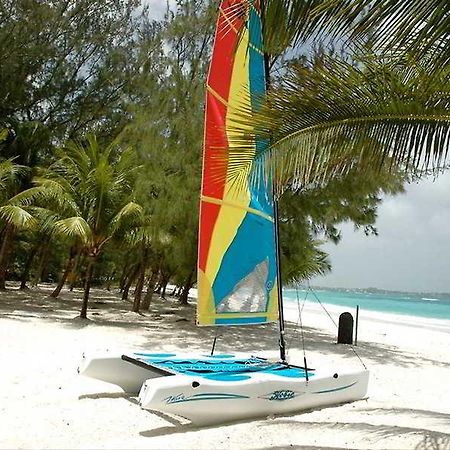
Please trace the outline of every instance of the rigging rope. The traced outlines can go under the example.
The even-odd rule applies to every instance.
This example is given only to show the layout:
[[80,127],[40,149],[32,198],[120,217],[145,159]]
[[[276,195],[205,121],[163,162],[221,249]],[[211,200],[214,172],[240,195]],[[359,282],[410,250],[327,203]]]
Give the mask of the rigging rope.
[[338,326],[330,314],[325,307],[321,302],[317,295],[310,285],[309,281],[307,282],[308,288],[314,296],[317,301],[324,310],[337,329],[338,327]]
[[296,290],[297,304],[299,315],[299,319],[298,321],[300,325],[301,334],[301,338],[303,351],[304,366],[306,381],[310,380],[309,379],[308,374],[308,370],[306,356],[305,344],[304,335],[304,331],[301,316],[302,311],[306,301],[307,295],[306,293],[305,298],[302,307],[300,307],[300,303],[298,285],[296,285]]
[[[322,303],[308,281],[307,286],[308,290],[305,297],[303,305],[301,309],[299,309],[299,319],[302,337],[302,342],[304,357],[305,359],[305,352],[304,339],[303,328],[301,320],[301,312],[303,308],[306,301],[308,292],[311,292],[314,297],[326,313],[337,329],[338,326],[328,311]],[[361,357],[359,355],[353,345],[354,344],[349,344],[353,352],[356,356],[366,371],[367,368]],[[296,287],[297,297],[297,303],[299,308],[299,306],[298,284]]]

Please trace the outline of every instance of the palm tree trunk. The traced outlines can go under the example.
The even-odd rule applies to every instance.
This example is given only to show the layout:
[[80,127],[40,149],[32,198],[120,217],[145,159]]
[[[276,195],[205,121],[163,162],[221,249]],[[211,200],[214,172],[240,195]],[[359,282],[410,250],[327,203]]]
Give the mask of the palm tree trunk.
[[84,260],[81,256],[81,252],[78,252],[74,260],[74,264],[72,269],[68,277],[70,281],[69,291],[72,292],[78,279],[78,268],[80,265],[80,258],[84,264]]
[[119,283],[119,288],[120,292],[123,292],[124,287],[125,289],[126,282],[128,279],[129,275],[131,272],[130,266],[127,264],[126,263],[123,267],[123,268]]
[[44,248],[41,260],[40,268],[37,281],[39,282],[43,282],[47,280],[48,278],[48,262],[50,258],[51,252],[51,248],[48,244],[47,241],[44,246]]
[[23,272],[22,271],[20,289],[22,290],[27,288],[26,284],[29,278],[30,269],[31,269],[34,258],[38,250],[39,244],[37,244],[31,249],[26,261]]
[[39,246],[38,255],[38,263],[37,268],[32,279],[32,285],[36,287],[41,280],[41,275],[43,271],[46,255],[46,254],[48,247],[48,243],[44,242],[43,244]]
[[51,297],[56,298],[58,297],[66,281],[74,266],[75,259],[76,255],[76,250],[72,247],[71,247],[68,260],[63,274],[58,284],[54,290],[50,295]]
[[192,285],[192,280],[194,275],[195,269],[193,269],[189,274],[183,287],[183,290],[180,296],[180,303],[183,305],[188,305],[188,297],[189,291]]
[[82,308],[80,314],[80,318],[86,319],[87,317],[87,312],[90,289],[93,271],[95,261],[94,257],[90,256],[89,258],[88,267],[86,273],[86,277],[85,282],[83,299]]
[[2,242],[0,246],[0,290],[6,290],[6,278],[8,262],[9,251],[11,246],[10,242],[13,235],[13,229],[11,225],[6,225],[3,231]]

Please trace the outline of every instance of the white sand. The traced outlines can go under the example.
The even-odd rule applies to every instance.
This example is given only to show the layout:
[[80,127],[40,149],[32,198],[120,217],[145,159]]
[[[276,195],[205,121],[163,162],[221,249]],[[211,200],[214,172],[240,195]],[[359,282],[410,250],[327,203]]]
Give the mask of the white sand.
[[[361,311],[358,352],[370,370],[369,399],[345,405],[288,416],[263,419],[201,429],[172,421],[140,409],[133,399],[109,384],[77,376],[76,369],[82,352],[144,349],[159,351],[186,351],[209,350],[215,330],[194,327],[194,307],[178,308],[174,303],[156,300],[146,317],[128,312],[131,304],[121,302],[117,293],[93,290],[89,322],[76,319],[82,292],[64,293],[61,300],[49,299],[46,295],[52,287],[41,286],[41,290],[0,292],[0,448],[138,448],[161,449],[264,449],[272,448],[319,449],[450,449],[450,321],[426,320]],[[307,303],[303,311],[304,332],[309,366],[327,366],[339,368],[339,364],[359,366],[359,362],[349,347],[335,344],[336,332],[331,322],[318,305]],[[241,351],[276,356],[276,326],[222,328],[216,351]],[[291,360],[301,362],[303,358],[298,328],[291,323],[288,327]],[[329,306],[335,321],[343,309]],[[294,308],[287,311],[287,316],[296,321]]]

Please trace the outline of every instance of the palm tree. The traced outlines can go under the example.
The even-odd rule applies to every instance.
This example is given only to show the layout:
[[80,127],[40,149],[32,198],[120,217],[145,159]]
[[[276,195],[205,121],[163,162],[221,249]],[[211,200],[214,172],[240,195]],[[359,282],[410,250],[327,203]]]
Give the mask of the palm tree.
[[45,269],[45,262],[49,249],[55,222],[59,219],[56,214],[44,208],[34,207],[31,206],[26,208],[28,212],[32,215],[35,220],[35,224],[32,229],[31,232],[27,233],[30,247],[26,258],[21,276],[21,280],[20,289],[25,289],[27,288],[26,284],[29,279],[36,256],[39,256],[39,262],[33,282],[37,284],[41,277],[42,273]]
[[132,200],[135,176],[138,169],[133,148],[122,149],[116,141],[102,148],[94,135],[89,135],[85,144],[70,142],[59,151],[58,160],[34,179],[35,186],[20,195],[21,204],[46,204],[47,208],[58,214],[59,218],[54,224],[54,232],[64,236],[81,246],[81,251],[87,259],[87,265],[83,301],[80,317],[86,318],[90,288],[95,264],[105,245],[112,239],[119,229],[126,227],[126,223],[141,213],[141,207]]
[[15,164],[13,159],[8,159],[0,162],[0,235],[1,239],[0,248],[0,289],[6,289],[6,278],[8,255],[11,249],[14,236],[17,230],[23,228],[31,227],[36,223],[32,215],[18,204],[16,196],[20,189],[22,180],[29,172],[29,168],[22,165]]
[[[425,60],[418,62],[409,55],[386,58],[376,54],[367,53],[362,55],[357,64],[335,57],[323,56],[309,67],[293,64],[284,72],[282,83],[272,87],[260,112],[256,115],[241,111],[241,121],[247,129],[250,122],[254,130],[250,133],[243,131],[229,151],[235,163],[233,176],[240,180],[253,169],[252,176],[256,182],[262,176],[266,179],[275,179],[279,194],[286,188],[302,188],[322,183],[336,176],[341,176],[357,166],[361,170],[376,165],[380,167],[398,166],[413,171],[445,167],[450,137],[450,83],[450,67],[446,65],[438,69]],[[255,138],[270,140],[270,145],[258,154],[255,165],[253,147]],[[241,129],[242,123],[235,125]]]

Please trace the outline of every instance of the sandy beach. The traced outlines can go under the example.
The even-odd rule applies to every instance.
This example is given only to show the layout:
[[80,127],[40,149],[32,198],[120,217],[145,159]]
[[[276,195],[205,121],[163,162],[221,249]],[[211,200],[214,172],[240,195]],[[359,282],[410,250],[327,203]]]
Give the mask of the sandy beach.
[[[0,448],[81,448],[216,449],[450,449],[450,321],[430,320],[361,311],[357,351],[371,373],[367,400],[288,416],[263,418],[252,421],[205,428],[199,428],[140,409],[135,400],[112,385],[78,376],[76,370],[82,353],[128,350],[183,351],[209,351],[216,329],[195,327],[194,306],[181,308],[172,300],[155,299],[148,314],[140,315],[130,312],[130,303],[121,301],[116,291],[93,290],[87,322],[77,318],[82,295],[81,291],[64,292],[58,300],[47,297],[53,286],[40,285],[38,289],[18,291],[10,284],[10,290],[0,293],[0,356],[1,360],[0,393]],[[336,367],[340,365],[360,367],[361,363],[348,345],[336,345],[336,328],[319,305],[306,302],[303,308],[302,318],[309,366]],[[273,357],[277,355],[276,325],[220,329],[217,352],[239,351]],[[301,336],[297,324],[296,304],[287,308],[289,353],[291,361],[302,360]],[[343,308],[329,306],[330,313],[335,322]]]

